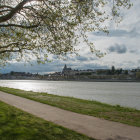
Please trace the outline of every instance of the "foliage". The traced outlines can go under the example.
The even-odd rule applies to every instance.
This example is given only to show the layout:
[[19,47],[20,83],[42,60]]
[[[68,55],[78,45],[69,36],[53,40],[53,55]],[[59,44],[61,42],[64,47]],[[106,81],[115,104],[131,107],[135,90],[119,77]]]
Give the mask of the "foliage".
[[136,72],[136,78],[139,79],[140,79],[140,71]]
[[92,75],[92,72],[81,72],[83,73],[79,73],[76,75]]
[[121,16],[120,15],[121,7],[127,8],[129,9],[131,7],[130,0],[15,0],[0,0],[0,64],[8,63],[8,60],[14,60],[18,61],[22,60],[29,61],[37,58],[37,62],[41,63],[47,60],[48,54],[54,54],[58,56],[63,56],[69,53],[77,53],[75,47],[78,43],[80,38],[82,37],[84,41],[90,48],[91,52],[95,52],[99,56],[103,56],[99,51],[95,50],[93,43],[89,42],[86,33],[96,31],[102,31],[108,33],[105,21],[112,19],[116,19],[120,20]]
[[36,92],[26,91],[4,87],[0,87],[0,91],[2,91],[19,96],[33,100],[46,104],[47,104],[61,108],[67,110],[74,112],[88,115],[106,119],[109,120],[123,123],[140,127],[140,110],[118,106],[113,106],[108,104],[102,103],[96,101],[92,101],[74,98],[72,97],[67,97],[55,95],[53,95],[45,93],[40,93]]

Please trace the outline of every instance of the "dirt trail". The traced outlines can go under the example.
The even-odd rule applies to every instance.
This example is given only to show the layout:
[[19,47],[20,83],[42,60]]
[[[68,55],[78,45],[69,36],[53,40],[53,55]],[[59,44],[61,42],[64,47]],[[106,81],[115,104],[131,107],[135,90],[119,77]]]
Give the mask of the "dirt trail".
[[105,140],[140,140],[140,127],[136,127],[123,124],[115,122],[105,120],[90,116],[75,113],[61,109],[51,106],[37,102],[27,99],[13,95],[6,93],[0,91],[0,100],[6,103],[16,107],[20,109],[30,113],[34,115],[44,119],[48,121],[54,122],[54,123],[84,134],[90,137],[92,137],[96,139]]

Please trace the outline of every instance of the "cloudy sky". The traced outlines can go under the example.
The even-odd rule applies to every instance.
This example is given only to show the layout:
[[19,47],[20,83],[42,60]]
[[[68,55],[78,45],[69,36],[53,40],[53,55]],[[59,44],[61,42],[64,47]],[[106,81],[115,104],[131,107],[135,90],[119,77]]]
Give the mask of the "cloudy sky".
[[23,64],[18,62],[14,62],[9,65],[8,65],[0,70],[2,73],[6,73],[11,71],[28,72],[37,73],[35,72],[42,73],[46,73],[50,72],[61,71],[64,65],[65,64],[74,69],[100,69],[109,68],[113,65],[117,68],[131,69],[134,68],[140,67],[140,0],[133,0],[133,7],[129,10],[124,10],[123,12],[124,18],[123,16],[123,21],[118,25],[116,24],[112,21],[110,24],[109,31],[109,35],[107,35],[103,33],[90,33],[89,36],[89,40],[94,42],[96,49],[98,49],[107,54],[104,57],[100,58],[96,57],[94,54],[90,53],[89,49],[85,47],[84,48],[84,44],[80,44],[81,49],[79,53],[81,55],[79,56],[68,56],[66,60],[60,60],[55,57],[56,56],[50,56],[53,60],[53,62],[40,65],[34,64],[34,66],[26,65],[26,66]]

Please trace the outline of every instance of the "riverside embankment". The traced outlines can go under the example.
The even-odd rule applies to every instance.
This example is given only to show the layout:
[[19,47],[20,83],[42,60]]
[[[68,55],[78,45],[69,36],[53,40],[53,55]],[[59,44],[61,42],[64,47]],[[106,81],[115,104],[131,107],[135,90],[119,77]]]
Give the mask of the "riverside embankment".
[[105,140],[109,139],[118,140],[122,140],[120,139],[127,140],[139,140],[140,134],[140,128],[119,123],[104,120],[90,116],[79,114],[64,110],[54,107],[44,104],[40,103],[27,99],[13,95],[2,92],[0,92],[0,100],[1,100],[11,105],[42,118],[48,121],[50,121],[63,126],[67,128],[69,128],[76,131],[87,135],[96,139]]

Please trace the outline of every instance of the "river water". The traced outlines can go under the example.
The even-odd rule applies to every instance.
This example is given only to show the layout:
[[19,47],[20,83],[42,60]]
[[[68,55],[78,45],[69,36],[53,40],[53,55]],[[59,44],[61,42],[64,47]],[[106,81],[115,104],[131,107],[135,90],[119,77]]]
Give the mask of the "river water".
[[50,94],[54,94],[58,95],[69,96],[83,99],[94,100],[110,104],[115,105],[117,104],[122,106],[131,107],[135,108],[140,110],[140,83],[132,82],[84,82],[64,81],[52,81],[32,80],[0,80],[0,86],[8,87],[26,90],[30,91],[45,92],[46,92]]

